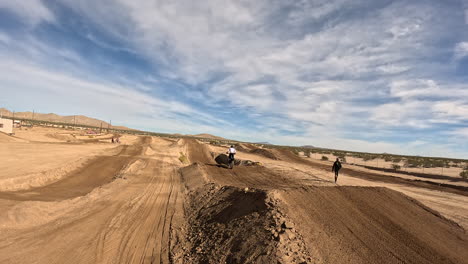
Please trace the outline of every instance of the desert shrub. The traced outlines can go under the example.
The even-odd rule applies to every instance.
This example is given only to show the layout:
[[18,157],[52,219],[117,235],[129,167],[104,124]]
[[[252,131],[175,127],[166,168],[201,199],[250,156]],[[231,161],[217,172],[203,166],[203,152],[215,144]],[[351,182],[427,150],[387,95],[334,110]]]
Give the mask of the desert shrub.
[[415,158],[409,158],[406,162],[406,166],[412,168],[414,168],[422,166],[423,164],[422,160]]
[[180,155],[178,159],[181,161],[179,162],[186,164],[184,163],[188,163],[188,158],[183,154],[185,153],[180,152]]
[[388,156],[385,156],[383,157],[384,161],[388,162],[392,161],[392,157]]
[[365,155],[364,157],[363,155],[363,160],[366,161],[372,160],[376,157],[374,157],[370,155]]
[[321,159],[322,160],[327,161],[330,159],[326,156],[322,156]]
[[345,153],[339,152],[333,154],[335,155],[335,156],[341,159],[344,159],[346,157]]
[[344,153],[338,152],[333,152],[332,154],[337,157],[344,157],[345,156]]
[[392,168],[395,170],[397,170],[401,169],[401,166],[397,164],[392,164]]
[[397,157],[394,158],[390,160],[394,163],[398,163],[402,161],[402,159]]
[[426,159],[424,160],[423,160],[422,164],[424,168],[429,168],[434,167],[434,162],[430,160]]
[[463,170],[465,171],[460,172],[460,177],[465,178],[463,179],[468,179],[468,170]]

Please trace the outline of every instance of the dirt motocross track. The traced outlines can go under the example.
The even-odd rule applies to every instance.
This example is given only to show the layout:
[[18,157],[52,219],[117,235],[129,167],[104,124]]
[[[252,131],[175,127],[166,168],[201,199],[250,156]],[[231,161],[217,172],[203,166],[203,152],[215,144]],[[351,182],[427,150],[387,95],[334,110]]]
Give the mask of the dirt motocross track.
[[[144,137],[129,145],[120,146],[94,158],[55,182],[42,186],[14,192],[0,192],[0,230],[2,237],[0,244],[0,263],[468,263],[468,235],[463,227],[467,222],[466,194],[462,188],[456,191],[432,184],[411,184],[383,176],[362,178],[355,172],[348,172],[338,187],[332,181],[327,168],[311,163],[284,151],[255,151],[239,152],[236,158],[262,162],[251,166],[236,166],[232,171],[215,163],[214,156],[224,150],[190,139],[175,140],[153,137]],[[433,208],[446,210],[441,214]]]

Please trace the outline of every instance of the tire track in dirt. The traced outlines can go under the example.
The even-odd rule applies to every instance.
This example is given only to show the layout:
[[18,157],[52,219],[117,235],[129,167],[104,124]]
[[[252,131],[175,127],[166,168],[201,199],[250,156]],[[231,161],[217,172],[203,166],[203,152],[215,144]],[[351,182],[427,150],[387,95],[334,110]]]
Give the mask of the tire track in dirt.
[[314,263],[447,263],[466,263],[468,256],[468,237],[464,229],[457,224],[442,217],[439,213],[400,193],[386,188],[340,186],[336,187],[322,187],[306,187],[292,190],[278,191],[276,196],[283,202],[282,208],[293,222],[302,235],[309,251],[315,256]]
[[[178,171],[181,162],[177,159],[179,151],[170,149],[162,145],[155,154],[149,157],[137,157],[143,164],[138,171],[125,176],[127,180],[120,179],[123,188],[114,190],[110,198],[96,201],[86,206],[91,207],[88,213],[82,214],[79,209],[71,214],[40,227],[8,232],[0,242],[0,263],[170,263],[170,231],[175,222],[182,220],[173,217],[177,210],[182,210],[182,200],[180,196],[180,177]],[[150,143],[146,138],[144,144]]]
[[[229,186],[258,188],[264,190],[277,201],[279,210],[285,213],[286,221],[292,221],[294,232],[298,233],[313,259],[312,263],[465,263],[468,258],[468,237],[465,230],[456,223],[446,219],[437,212],[398,192],[386,188],[339,186],[305,186],[296,180],[286,178],[279,172],[261,167],[235,167],[232,171],[215,165],[206,145],[195,141],[187,140],[188,158],[199,165],[192,165],[191,169],[200,169],[214,185],[213,198],[209,195],[199,196],[195,195],[195,199],[208,202],[225,190],[233,190]],[[237,235],[217,245],[210,245],[209,241],[200,240],[202,247],[199,254],[202,258],[207,255],[216,256],[220,246],[229,246],[231,239],[236,239]],[[284,160],[291,162],[292,167],[296,163],[316,166],[292,154],[279,152],[279,156]],[[212,206],[202,206],[197,215],[200,219],[207,218],[209,223],[213,214],[203,214],[203,210],[211,210],[220,203],[215,199]],[[289,250],[294,248],[288,241],[295,240],[284,233],[280,233],[281,246]],[[222,225],[203,231],[215,239],[219,233],[227,232]],[[227,202],[228,206],[244,208],[246,204]],[[406,182],[406,185],[426,188],[425,184]],[[239,192],[240,201],[251,191]],[[202,223],[193,223],[192,228],[199,230]],[[190,171],[184,171],[184,177],[191,177]],[[397,180],[389,179],[390,183],[402,183]],[[192,240],[200,241],[195,233]],[[215,262],[205,259],[209,264]],[[254,213],[245,217],[253,217]],[[232,254],[228,250],[225,254]],[[195,254],[199,248],[195,248]]]
[[[416,180],[401,178],[399,177],[374,173],[361,171],[356,171],[350,168],[343,167],[339,172],[344,173],[348,176],[372,181],[388,183],[395,184],[399,184],[411,187],[415,187],[441,191],[446,192],[457,194],[465,196],[468,196],[468,187],[434,182],[423,180]],[[330,166],[312,161],[313,160],[306,160],[296,155],[288,150],[275,150],[283,160],[296,163],[307,165],[312,167],[321,169],[327,171],[331,171],[331,164]]]
[[[158,160],[150,159],[146,159],[147,165],[143,170],[141,174],[141,181],[136,185],[142,187],[143,191],[131,201],[131,206],[126,210],[119,211],[112,218],[113,226],[126,226],[124,233],[114,229],[103,230],[99,238],[100,244],[97,258],[100,262],[109,263],[169,263],[169,239],[170,229],[175,211],[178,200],[180,188],[180,182],[178,173],[173,161],[168,163],[168,157],[165,153],[164,155],[159,156]],[[115,255],[106,253],[115,251],[120,252]],[[175,156],[171,157],[174,161]]]
[[292,188],[301,186],[298,182],[285,177],[279,173],[261,166],[236,166],[231,170],[219,165],[215,163],[208,149],[204,144],[192,139],[186,139],[188,153],[188,157],[191,162],[201,163],[208,176],[215,182],[221,185],[235,186],[243,188],[245,187],[249,187],[265,189]]
[[62,179],[58,181],[45,186],[30,189],[22,191],[8,192],[0,192],[0,199],[14,200],[19,201],[55,201],[69,199],[86,195],[94,189],[112,181],[125,166],[136,160],[135,156],[140,155],[147,144],[148,138],[143,138],[140,142],[134,145],[127,145],[121,146],[121,150],[118,154],[111,156],[100,156],[90,161],[82,167],[75,170],[70,173]]

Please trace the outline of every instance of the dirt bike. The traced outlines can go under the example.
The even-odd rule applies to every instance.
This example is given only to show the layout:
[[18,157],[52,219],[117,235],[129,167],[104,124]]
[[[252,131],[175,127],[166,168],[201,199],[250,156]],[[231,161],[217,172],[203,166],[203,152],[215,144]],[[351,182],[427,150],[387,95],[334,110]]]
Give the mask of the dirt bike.
[[235,160],[233,156],[232,158],[229,158],[228,163],[228,167],[229,169],[233,169]]

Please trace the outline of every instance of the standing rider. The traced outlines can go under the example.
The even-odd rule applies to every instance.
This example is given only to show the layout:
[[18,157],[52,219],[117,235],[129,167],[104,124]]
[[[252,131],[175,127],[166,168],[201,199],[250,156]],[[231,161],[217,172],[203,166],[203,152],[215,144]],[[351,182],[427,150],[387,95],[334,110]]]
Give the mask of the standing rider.
[[229,162],[233,161],[234,159],[235,153],[236,155],[236,150],[233,145],[231,145],[227,152],[229,158]]
[[337,181],[339,171],[340,170],[342,166],[339,160],[339,158],[337,158],[332,167],[332,171],[336,172],[335,173],[335,184]]

